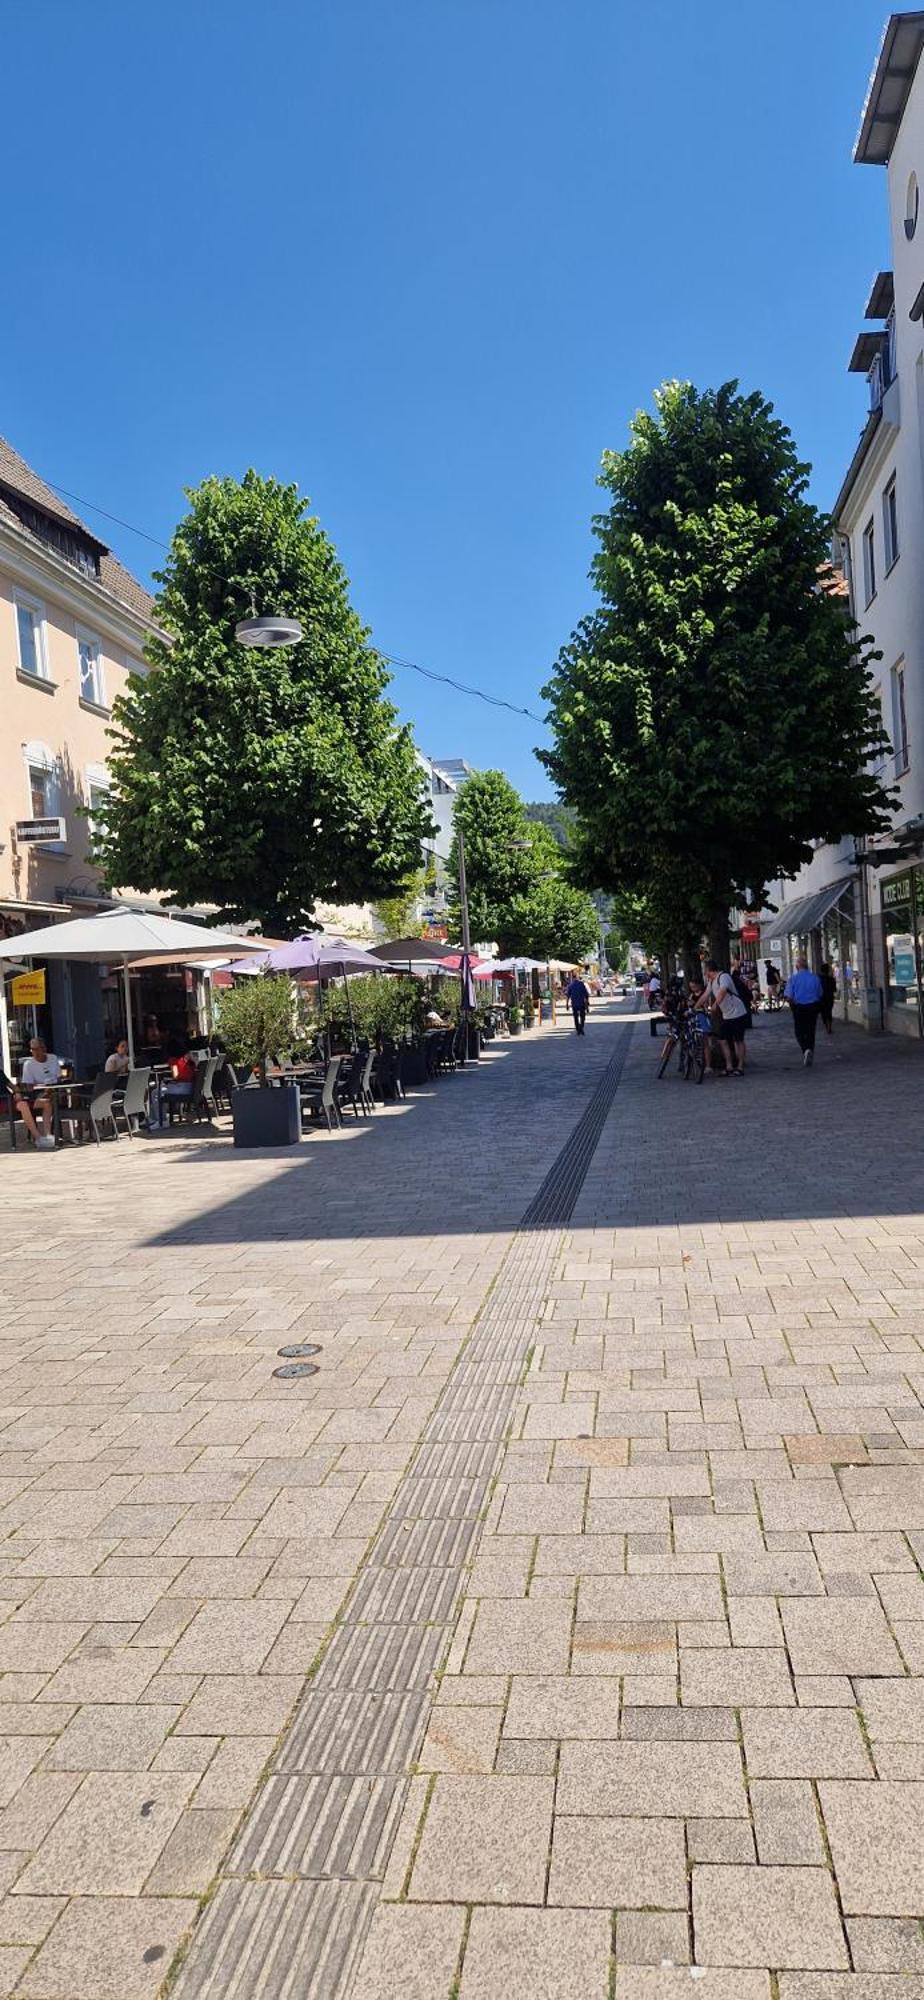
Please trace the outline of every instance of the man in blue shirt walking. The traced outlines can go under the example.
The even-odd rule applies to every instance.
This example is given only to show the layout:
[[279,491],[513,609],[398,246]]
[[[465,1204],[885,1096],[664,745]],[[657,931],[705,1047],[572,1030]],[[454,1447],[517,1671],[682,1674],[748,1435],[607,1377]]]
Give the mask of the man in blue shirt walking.
[[784,996],[790,1005],[796,1038],[803,1055],[803,1066],[807,1068],[813,1065],[816,1029],[824,991],[821,979],[810,969],[804,955],[796,959],[795,969],[784,986]]

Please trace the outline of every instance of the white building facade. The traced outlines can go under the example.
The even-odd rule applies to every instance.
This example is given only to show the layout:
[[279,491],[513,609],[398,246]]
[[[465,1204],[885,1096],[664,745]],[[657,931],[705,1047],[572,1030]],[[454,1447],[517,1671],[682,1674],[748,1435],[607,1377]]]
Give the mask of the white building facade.
[[886,167],[892,268],[877,273],[864,311],[867,325],[858,337],[849,366],[867,378],[868,408],[862,432],[833,509],[835,548],[860,632],[871,637],[882,656],[875,669],[884,730],[892,749],[881,765],[882,777],[897,788],[893,833],[870,841],[823,845],[796,880],[776,887],[779,917],[762,926],[761,952],[787,970],[797,949],[833,964],[838,977],[840,1012],[869,1026],[924,1038],[924,216],[920,194],[924,173],[924,10],[891,15],[870,84],[854,155],[857,163]]

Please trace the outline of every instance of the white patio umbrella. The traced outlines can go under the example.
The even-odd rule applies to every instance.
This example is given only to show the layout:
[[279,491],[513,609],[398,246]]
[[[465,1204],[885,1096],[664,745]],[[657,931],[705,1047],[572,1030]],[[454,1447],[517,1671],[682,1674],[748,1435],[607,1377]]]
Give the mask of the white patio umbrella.
[[265,944],[188,922],[120,906],[104,913],[46,926],[0,942],[0,960],[28,957],[74,959],[122,965],[130,1062],[134,1067],[135,1055],[130,998],[130,968],[133,963],[168,953],[174,961],[185,961],[189,956],[227,958],[230,952],[265,951]]

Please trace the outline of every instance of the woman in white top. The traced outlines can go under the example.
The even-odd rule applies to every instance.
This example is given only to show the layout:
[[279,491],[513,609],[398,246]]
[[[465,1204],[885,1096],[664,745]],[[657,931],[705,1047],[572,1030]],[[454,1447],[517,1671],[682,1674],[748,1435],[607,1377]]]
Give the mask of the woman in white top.
[[[745,1069],[746,1053],[745,1032],[747,1021],[747,1009],[737,993],[730,973],[721,971],[714,959],[706,962],[705,970],[708,983],[703,998],[704,1004],[718,1008],[721,1018],[719,1042],[723,1054],[726,1075],[742,1075]],[[737,1067],[734,1060],[737,1056]]]
[[60,1082],[61,1065],[56,1055],[49,1053],[43,1039],[36,1037],[30,1042],[30,1055],[23,1064],[21,1082],[21,1094],[16,1095],[16,1109],[39,1149],[54,1149],[52,1101],[50,1096],[42,1093],[42,1086]]

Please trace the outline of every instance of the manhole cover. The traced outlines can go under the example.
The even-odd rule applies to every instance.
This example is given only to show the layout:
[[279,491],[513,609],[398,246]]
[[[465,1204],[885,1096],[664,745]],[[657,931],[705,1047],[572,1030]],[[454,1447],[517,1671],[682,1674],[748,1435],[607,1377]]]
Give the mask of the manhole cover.
[[309,1362],[290,1362],[273,1370],[273,1376],[282,1379],[302,1378],[312,1376],[319,1371],[317,1364]]
[[279,1357],[286,1359],[293,1359],[311,1356],[323,1350],[319,1344],[305,1343],[286,1345],[277,1350]]

